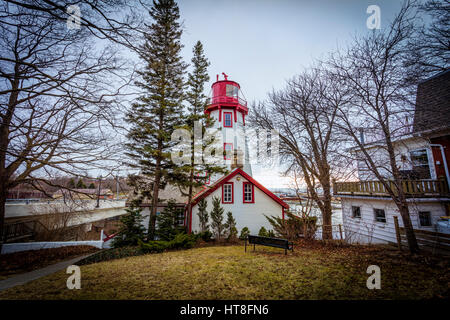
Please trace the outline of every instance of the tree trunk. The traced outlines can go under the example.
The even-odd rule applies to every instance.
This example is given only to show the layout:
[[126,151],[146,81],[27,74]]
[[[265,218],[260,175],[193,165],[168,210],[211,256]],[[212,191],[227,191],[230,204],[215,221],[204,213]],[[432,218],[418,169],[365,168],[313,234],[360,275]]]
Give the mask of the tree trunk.
[[399,210],[403,223],[405,231],[409,249],[411,254],[417,253],[420,251],[418,245],[410,217],[408,205],[404,196],[400,196],[399,198],[399,202],[397,203],[396,204]]
[[[321,212],[322,210],[322,240],[333,240],[332,223],[332,216],[331,193],[331,188],[330,177],[329,173],[324,173],[325,178],[321,179],[321,183],[323,190],[323,197]],[[324,171],[327,169],[323,169]]]
[[152,206],[149,219],[148,234],[148,240],[154,240],[155,234],[156,221],[156,217],[158,201],[159,192],[160,178],[160,162],[162,161],[158,157],[157,162],[155,169],[155,178],[153,186],[153,193]]
[[329,188],[325,187],[324,188],[324,198],[323,203],[324,209],[322,213],[323,226],[322,227],[322,239],[325,240],[332,240],[333,238],[332,227],[332,214],[331,197]]
[[188,196],[187,215],[186,221],[186,225],[187,233],[191,233],[191,231],[189,227],[190,226],[192,217],[191,216],[192,204],[193,188],[192,183],[193,185],[194,175],[194,170],[192,169],[190,173],[190,179]]
[[6,207],[5,209],[7,194],[7,189],[4,182],[1,184],[0,197],[0,255],[1,253],[2,247],[4,240],[5,235],[4,234],[4,227],[5,215]]

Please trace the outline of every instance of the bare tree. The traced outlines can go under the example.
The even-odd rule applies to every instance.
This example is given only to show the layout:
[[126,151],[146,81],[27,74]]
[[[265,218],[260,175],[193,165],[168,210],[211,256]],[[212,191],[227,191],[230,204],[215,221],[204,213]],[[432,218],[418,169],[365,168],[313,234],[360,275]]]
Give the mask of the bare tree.
[[[406,195],[402,187],[402,175],[397,164],[398,152],[397,142],[402,135],[408,133],[409,128],[408,119],[412,119],[416,86],[405,78],[406,71],[404,62],[409,54],[408,42],[414,35],[414,7],[407,0],[400,11],[391,24],[389,28],[379,31],[375,31],[367,36],[356,38],[353,44],[341,53],[333,54],[328,62],[331,71],[339,82],[341,87],[351,93],[350,102],[338,108],[336,126],[348,136],[355,147],[358,161],[365,166],[368,172],[381,182],[397,206],[402,218],[411,253],[418,251],[417,243],[411,223]],[[367,135],[361,135],[361,128],[372,135],[371,141],[367,141]]]
[[38,15],[52,20],[57,23],[66,24],[68,19],[72,17],[75,11],[68,8],[75,7],[78,9],[79,17],[76,22],[80,23],[80,29],[98,39],[110,41],[130,49],[136,52],[140,51],[139,44],[135,41],[138,34],[143,34],[145,27],[145,19],[142,13],[148,11],[147,5],[152,2],[148,0],[72,0],[28,0],[24,1],[4,0],[7,6],[21,9],[22,14]]
[[[118,164],[111,161],[118,153],[118,130],[114,125],[120,112],[122,90],[130,81],[127,65],[119,57],[118,47],[95,37],[102,29],[83,27],[72,30],[67,28],[66,6],[58,3],[58,10],[53,10],[54,3],[50,1],[8,1],[0,4],[0,211],[0,242],[3,238],[6,197],[8,190],[20,184],[27,184],[45,192],[44,185],[54,185],[50,177],[63,174],[86,176],[88,171],[109,169]],[[120,27],[110,25],[110,32],[105,39],[110,40],[115,35],[119,38]],[[106,18],[109,12],[86,8],[86,18],[91,11]]]
[[[323,239],[332,239],[331,177],[333,173],[332,162],[337,160],[334,151],[339,147],[339,139],[334,133],[334,128],[336,117],[336,113],[340,104],[344,103],[345,95],[331,80],[326,73],[317,68],[301,74],[288,82],[285,90],[271,93],[267,102],[254,106],[250,119],[253,127],[276,130],[279,134],[280,142],[279,150],[281,158],[288,161],[289,165],[288,172],[295,170],[301,172],[309,194],[321,211],[323,224]],[[321,190],[321,193],[316,187],[316,181]]]
[[409,40],[408,47],[410,49],[408,52],[408,58],[405,65],[408,66],[408,76],[411,81],[414,81],[426,79],[434,73],[444,71],[449,68],[450,62],[450,0],[430,0],[416,5],[418,15],[429,19],[429,22],[423,22],[416,21],[415,25],[416,35]]

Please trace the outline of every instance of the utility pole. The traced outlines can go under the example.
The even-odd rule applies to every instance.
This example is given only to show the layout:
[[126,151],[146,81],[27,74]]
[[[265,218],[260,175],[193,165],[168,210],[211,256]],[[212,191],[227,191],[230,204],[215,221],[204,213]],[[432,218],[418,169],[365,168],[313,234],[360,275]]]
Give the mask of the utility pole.
[[116,176],[116,198],[118,201],[119,197],[119,176]]
[[99,208],[100,193],[101,187],[101,181],[102,177],[100,174],[99,179],[98,191],[97,196],[97,203],[96,208]]

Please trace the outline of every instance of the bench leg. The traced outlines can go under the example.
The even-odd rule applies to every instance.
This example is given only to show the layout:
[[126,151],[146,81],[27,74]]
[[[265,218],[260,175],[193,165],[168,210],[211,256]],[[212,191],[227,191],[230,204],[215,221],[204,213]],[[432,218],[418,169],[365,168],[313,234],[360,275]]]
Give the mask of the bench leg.
[[255,252],[255,247],[256,245],[254,243],[254,250]]
[[287,255],[287,249],[285,249],[285,255]]

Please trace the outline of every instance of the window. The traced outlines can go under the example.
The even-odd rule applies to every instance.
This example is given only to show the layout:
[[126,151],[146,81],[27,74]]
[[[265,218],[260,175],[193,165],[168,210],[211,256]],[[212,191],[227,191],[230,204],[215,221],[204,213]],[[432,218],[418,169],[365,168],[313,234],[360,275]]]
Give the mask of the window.
[[230,127],[234,126],[232,124],[232,112],[224,112],[224,127]]
[[238,96],[238,87],[231,85],[227,84],[226,87],[226,96],[231,97],[233,97],[237,98]]
[[386,218],[384,209],[374,209],[375,221],[380,222],[386,223]]
[[412,165],[412,170],[414,174],[415,178],[422,179],[430,179],[430,170],[429,166],[427,150],[425,149],[421,149],[419,150],[415,150],[410,152],[411,163]]
[[361,212],[360,207],[354,206],[352,206],[352,217],[355,218],[361,218]]
[[249,182],[243,182],[243,202],[246,203],[254,203],[254,191],[253,184],[252,184]]
[[185,219],[184,214],[182,210],[181,209],[178,215],[178,219],[177,222],[179,226],[184,226]]
[[233,183],[224,183],[222,187],[222,203],[233,203]]
[[430,212],[419,212],[420,227],[421,226],[431,226],[431,216]]
[[233,144],[231,143],[224,143],[224,150],[226,153],[224,156],[224,160],[231,160],[233,148]]

